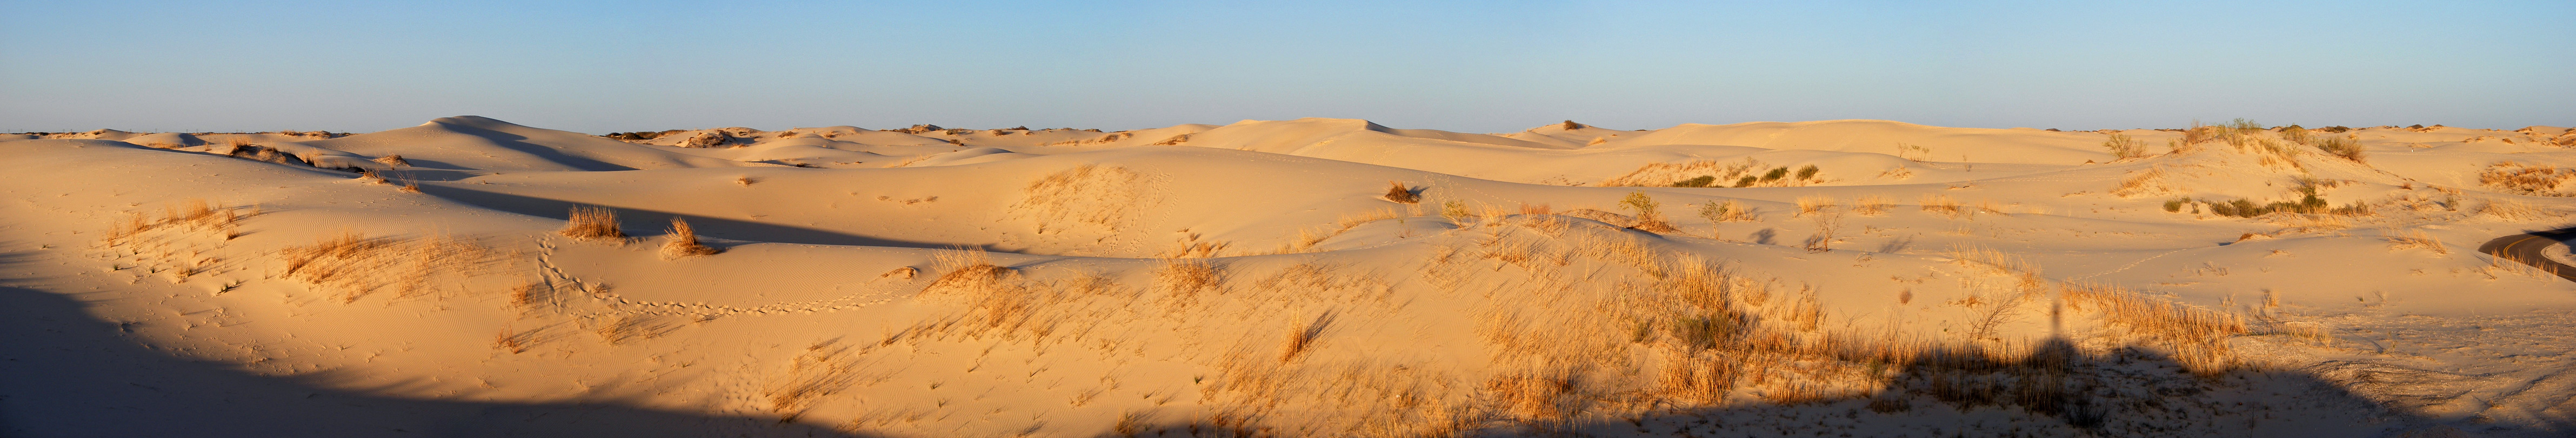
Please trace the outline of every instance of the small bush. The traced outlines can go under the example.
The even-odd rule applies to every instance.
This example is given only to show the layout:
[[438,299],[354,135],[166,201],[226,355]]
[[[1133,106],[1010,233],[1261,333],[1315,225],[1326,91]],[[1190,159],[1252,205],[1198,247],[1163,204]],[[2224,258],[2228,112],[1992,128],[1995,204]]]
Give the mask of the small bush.
[[1748,187],[1755,183],[1758,177],[1749,175],[1739,178],[1734,187],[1739,188]]
[[1712,186],[1716,180],[1716,177],[1712,175],[1705,175],[1673,183],[1671,187],[1698,188],[1704,188]]
[[1390,181],[1390,186],[1383,198],[1395,202],[1409,204],[1416,204],[1420,202],[1420,197],[1415,193],[1414,189],[1407,187],[1403,183],[1395,181]]
[[2178,199],[2169,200],[2164,203],[2163,206],[2164,211],[2171,212],[2180,212],[2183,207],[2191,202],[2189,198],[2176,198]]
[[1440,213],[1442,217],[1453,224],[1464,225],[1467,219],[1475,216],[1466,203],[1462,201],[1451,200],[1442,203]]
[[1711,201],[1702,205],[1699,210],[1699,215],[1712,222],[1726,222],[1749,221],[1755,220],[1755,214],[1735,200],[1727,200],[1722,202],[1718,201]]
[[620,229],[614,212],[610,208],[594,206],[581,206],[572,208],[567,226],[558,233],[579,240],[622,239],[628,237]]
[[1766,172],[1759,180],[1765,182],[1779,180],[1788,175],[1789,169],[1785,167],[1774,168]]
[[1816,165],[1808,165],[1799,169],[1796,174],[1796,179],[1801,180],[1813,180],[1819,174],[1820,170]]
[[2145,157],[2147,154],[2143,143],[2129,136],[2122,134],[2111,134],[2103,144],[2106,149],[2117,158],[2123,159]]
[[1659,216],[1659,203],[1653,200],[1650,195],[1642,191],[1633,191],[1624,197],[1619,203],[1622,209],[1634,212],[1640,220]]
[[2332,155],[2358,163],[2365,163],[2364,151],[2355,137],[2347,136],[2342,138],[2336,138],[2330,137],[2321,139],[2315,142],[2315,147]]

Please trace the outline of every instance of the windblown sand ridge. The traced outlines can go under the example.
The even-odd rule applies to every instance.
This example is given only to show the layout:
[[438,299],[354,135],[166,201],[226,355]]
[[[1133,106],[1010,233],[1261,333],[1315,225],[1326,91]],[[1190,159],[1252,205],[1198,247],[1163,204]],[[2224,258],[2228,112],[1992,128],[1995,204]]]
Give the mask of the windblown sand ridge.
[[[590,136],[467,116],[371,134],[145,134],[110,131],[2,136],[0,249],[13,301],[75,296],[87,315],[14,314],[36,333],[112,321],[110,335],[250,379],[294,375],[315,391],[440,403],[612,405],[628,410],[599,417],[478,418],[432,404],[335,411],[333,421],[258,421],[302,405],[242,406],[215,434],[399,435],[424,429],[581,434],[592,421],[681,425],[616,434],[936,436],[1443,436],[1744,434],[2209,436],[2566,435],[2575,401],[2576,283],[2474,250],[2492,237],[2563,227],[2576,166],[2576,132],[2565,128],[2276,128],[2251,124],[2093,132],[1949,128],[1869,120],[1701,125],[1628,132],[1568,122],[1497,135],[1391,128],[1362,120],[1302,119],[1105,132],[1069,129],[716,128]],[[36,436],[88,433],[66,420],[131,396],[111,391],[32,391],[34,377],[11,378],[9,431]],[[158,388],[189,387],[171,365],[92,378]],[[4,350],[14,364],[79,360],[34,342]],[[99,429],[111,434],[164,434],[182,425],[141,420]]]

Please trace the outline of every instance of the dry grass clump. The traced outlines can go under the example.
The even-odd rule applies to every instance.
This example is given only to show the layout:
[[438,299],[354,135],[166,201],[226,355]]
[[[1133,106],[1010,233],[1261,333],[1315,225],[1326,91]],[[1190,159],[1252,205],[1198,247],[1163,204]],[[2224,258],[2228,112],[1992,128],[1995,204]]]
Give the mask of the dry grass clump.
[[2480,208],[2477,214],[2490,216],[2509,221],[2527,221],[2547,219],[2553,217],[2547,211],[2537,206],[2523,202],[2506,199],[2493,199]]
[[2228,338],[2247,333],[2245,322],[2236,315],[2152,299],[2129,290],[2107,286],[2070,286],[2061,289],[2068,309],[2093,312],[2101,315],[2103,322],[2131,338],[2146,341],[2148,345],[2170,349],[2174,360],[2188,371],[2205,376],[2211,376],[2232,369],[2237,361],[2224,341]]
[[700,243],[691,226],[682,218],[674,216],[672,220],[671,231],[665,236],[667,240],[661,250],[662,256],[667,259],[673,259],[685,257],[719,254],[721,250],[706,246]]
[[1950,196],[1938,194],[1925,194],[1918,200],[1921,210],[1950,216],[1954,219],[1964,218],[1974,212],[1962,208],[1959,202]]
[[1135,133],[1122,131],[1123,132],[1110,133],[1097,138],[1080,140],[1063,141],[1046,143],[1041,146],[1045,146],[1087,145],[1109,143],[1127,139],[1133,137]]
[[1016,274],[1013,270],[992,264],[987,253],[983,249],[967,247],[954,250],[942,251],[934,255],[934,269],[944,272],[920,293],[927,295],[952,292],[978,292],[996,289],[1007,279]]
[[377,158],[371,161],[397,168],[409,167],[410,163],[399,154],[390,154],[385,156]]
[[1421,198],[1414,188],[1410,188],[1398,181],[1389,181],[1390,186],[1382,198],[1390,201],[1407,204],[1416,204],[1420,202]]
[[401,297],[411,297],[427,291],[435,278],[444,275],[470,275],[482,266],[495,260],[498,253],[474,239],[445,236],[411,239],[383,237],[369,238],[357,233],[344,231],[321,239],[311,245],[286,247],[278,253],[283,259],[286,278],[339,292],[342,302],[353,302],[386,287],[393,287]]
[[1200,296],[1220,291],[1222,286],[1222,273],[1216,265],[1203,258],[1167,258],[1162,260],[1154,271],[1153,289],[1162,295],[1169,305],[1175,309],[1185,309],[1196,304]]
[[1710,201],[1700,206],[1699,215],[1713,223],[1722,222],[1737,222],[1758,220],[1758,214],[1736,200],[1729,199],[1722,201]]
[[1191,135],[1184,133],[1156,142],[1148,144],[1150,146],[1168,146],[1179,145],[1190,140]]
[[654,338],[676,329],[673,325],[652,315],[629,314],[603,320],[592,331],[606,343],[612,346],[623,345],[632,342]]
[[593,206],[578,206],[571,209],[567,226],[559,231],[561,235],[579,240],[600,240],[623,239],[629,236],[622,232],[613,210],[607,207]]
[[1771,167],[1764,171],[1764,163],[1749,158],[1741,161],[1724,163],[1712,160],[1699,160],[1677,163],[1650,163],[1628,173],[1603,181],[1599,186],[1734,187],[1794,187],[1823,182],[1820,168],[1811,164],[1793,170],[1788,167]]
[[2428,235],[2420,230],[2409,230],[2401,233],[2395,230],[2390,230],[2384,236],[2390,243],[2391,251],[2415,248],[2425,248],[2437,254],[2448,254],[2449,250],[2441,241]]
[[786,375],[772,383],[764,393],[770,411],[778,415],[781,424],[795,422],[822,399],[839,393],[857,384],[861,379],[860,373],[863,369],[849,357],[851,347],[838,345],[837,340],[827,340],[811,345],[791,363]]
[[2365,154],[2356,137],[2348,135],[2340,138],[2330,137],[2315,140],[2314,147],[2331,155],[2358,163],[2366,163]]
[[1802,196],[1796,200],[1796,204],[1799,210],[1793,217],[1802,217],[1808,215],[1814,214],[1825,209],[1835,208],[1838,202],[1835,198],[1820,196]]
[[1855,212],[1868,216],[1880,216],[1886,214],[1893,206],[1893,200],[1884,196],[1874,194],[1862,196],[1855,201]]
[[2566,169],[2553,166],[2534,164],[2525,164],[2513,161],[2496,162],[2480,172],[2478,181],[2484,186],[2516,194],[2546,196],[2569,196],[2572,194],[2558,190],[2568,181],[2576,178],[2576,169]]

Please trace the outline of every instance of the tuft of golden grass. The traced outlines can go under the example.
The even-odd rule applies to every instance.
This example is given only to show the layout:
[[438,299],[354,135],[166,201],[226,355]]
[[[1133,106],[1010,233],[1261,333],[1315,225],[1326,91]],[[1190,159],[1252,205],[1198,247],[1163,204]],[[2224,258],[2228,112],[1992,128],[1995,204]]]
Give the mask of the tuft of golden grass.
[[2570,194],[2559,190],[2568,181],[2576,178],[2576,169],[2567,169],[2554,166],[2521,163],[2514,161],[2503,161],[2492,164],[2480,172],[2479,180],[2482,185],[2515,194],[2546,196],[2567,196]]
[[948,292],[969,292],[980,293],[998,288],[1005,279],[1016,274],[1013,270],[992,264],[987,253],[980,248],[962,247],[955,250],[942,251],[934,255],[934,268],[944,272],[921,292],[925,294]]
[[1935,194],[1925,194],[1918,200],[1921,210],[1950,216],[1953,220],[1964,218],[1974,212],[1962,208],[1960,203],[1947,195]]
[[1182,309],[1195,305],[1201,295],[1219,291],[1222,285],[1222,276],[1219,268],[1206,259],[1196,258],[1164,258],[1154,271],[1154,289],[1163,294],[1164,299],[1175,309]]
[[610,208],[597,206],[579,206],[571,209],[568,224],[559,234],[579,240],[599,240],[622,239],[629,237],[620,230],[614,211]]
[[1862,196],[1855,201],[1855,212],[1868,216],[1880,216],[1886,214],[1893,206],[1893,200],[1881,195],[1872,194]]
[[2552,217],[2547,211],[2535,205],[2508,199],[2492,199],[2478,210],[2477,214],[2490,216],[2509,221],[2529,221],[2547,219]]
[[747,187],[760,181],[758,179],[748,176],[738,176],[734,181],[737,185]]
[[2415,248],[2424,248],[2433,252],[2438,255],[2445,255],[2449,253],[2447,246],[2437,239],[2419,230],[2411,230],[2400,232],[2391,229],[2384,237],[2390,242],[2391,251]]
[[1799,210],[1793,217],[1802,217],[1807,215],[1814,214],[1824,209],[1833,208],[1839,203],[1835,198],[1820,196],[1802,196],[1796,200],[1796,204]]
[[2105,323],[2149,344],[2171,350],[2175,361],[2193,374],[2213,376],[2233,368],[2238,362],[2224,340],[2249,332],[2244,321],[2236,315],[2152,299],[2132,291],[2115,287],[2091,285],[2071,285],[2061,289],[2068,309],[2099,314]]
[[672,223],[670,232],[665,236],[666,241],[661,250],[662,256],[667,259],[718,254],[721,250],[706,246],[700,243],[691,226],[682,218],[676,216],[671,219]]
[[396,168],[409,167],[410,163],[405,158],[398,154],[391,154],[377,158],[372,161]]

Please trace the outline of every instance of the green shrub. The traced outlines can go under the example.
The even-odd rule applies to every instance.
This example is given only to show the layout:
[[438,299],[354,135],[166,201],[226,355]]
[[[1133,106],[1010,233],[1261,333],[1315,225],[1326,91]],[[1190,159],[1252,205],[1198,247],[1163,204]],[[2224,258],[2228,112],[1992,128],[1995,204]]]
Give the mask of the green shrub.
[[2117,158],[2135,158],[2147,156],[2144,144],[2125,134],[2111,134],[2108,140],[2103,144],[2106,149]]
[[1748,187],[1755,183],[1758,178],[1755,176],[1747,175],[1740,178],[1734,186],[1739,188]]
[[1701,188],[1710,187],[1716,180],[1716,176],[1710,175],[1697,177],[1673,183],[1671,187]]
[[1765,182],[1778,180],[1788,175],[1789,169],[1785,167],[1779,167],[1768,171],[1759,179]]
[[1645,191],[1633,191],[1620,201],[1621,208],[1634,211],[1639,221],[1660,217],[1658,210],[1659,204],[1655,201]]
[[1808,165],[1801,168],[1797,171],[1796,178],[1799,180],[1811,180],[1821,171],[1816,165]]

